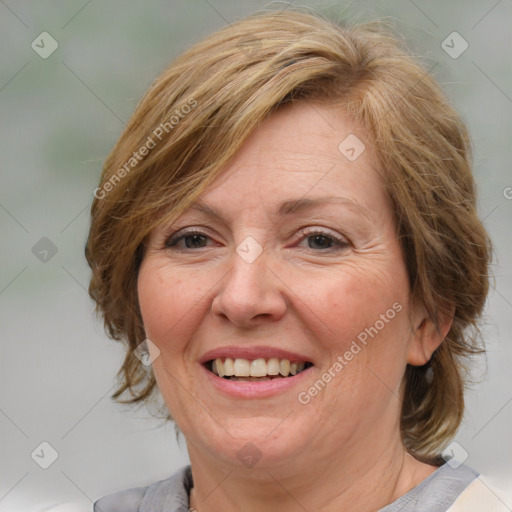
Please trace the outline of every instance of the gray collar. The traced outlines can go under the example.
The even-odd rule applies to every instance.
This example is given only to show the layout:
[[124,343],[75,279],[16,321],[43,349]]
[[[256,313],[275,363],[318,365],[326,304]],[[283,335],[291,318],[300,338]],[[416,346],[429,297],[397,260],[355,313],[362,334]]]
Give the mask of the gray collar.
[[139,508],[138,512],[189,512],[189,496],[193,483],[190,465],[187,466],[174,475],[169,479],[153,484],[147,488]]
[[[147,487],[142,487],[131,489],[107,496],[97,501],[94,505],[94,512],[189,512],[189,495],[193,485],[192,475],[190,466],[186,466],[168,479],[157,482]],[[475,471],[464,465],[455,468],[446,463],[415,487],[392,503],[383,508],[378,512],[445,512],[463,491],[478,475]]]

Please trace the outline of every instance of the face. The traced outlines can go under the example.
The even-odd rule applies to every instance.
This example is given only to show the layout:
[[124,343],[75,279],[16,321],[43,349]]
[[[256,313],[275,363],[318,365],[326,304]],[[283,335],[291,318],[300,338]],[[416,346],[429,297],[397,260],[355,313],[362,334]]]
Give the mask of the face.
[[387,198],[368,140],[364,151],[354,160],[360,147],[339,146],[351,133],[366,141],[364,134],[332,106],[300,103],[282,108],[252,133],[226,169],[191,208],[170,225],[160,227],[152,234],[139,274],[138,293],[146,334],[160,352],[152,364],[159,387],[171,414],[186,437],[191,459],[198,454],[224,464],[243,465],[245,455],[260,457],[259,468],[307,460],[312,465],[336,453],[378,448],[373,439],[393,439],[398,435],[401,383],[414,343],[407,275]]

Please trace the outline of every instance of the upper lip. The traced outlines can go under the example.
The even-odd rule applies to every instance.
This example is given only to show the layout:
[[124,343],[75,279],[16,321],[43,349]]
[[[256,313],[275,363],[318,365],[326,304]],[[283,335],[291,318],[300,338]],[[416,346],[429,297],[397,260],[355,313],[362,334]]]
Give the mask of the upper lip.
[[283,359],[287,359],[293,362],[312,362],[312,359],[299,353],[268,346],[226,346],[213,349],[208,351],[200,357],[199,362],[203,364],[211,360],[219,358],[239,358],[253,360],[261,358],[266,359],[274,358]]

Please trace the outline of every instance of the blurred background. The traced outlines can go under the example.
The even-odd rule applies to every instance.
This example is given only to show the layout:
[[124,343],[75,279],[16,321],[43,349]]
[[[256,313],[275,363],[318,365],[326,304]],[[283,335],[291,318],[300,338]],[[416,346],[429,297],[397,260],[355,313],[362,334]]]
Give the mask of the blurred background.
[[[64,502],[90,503],[108,493],[169,477],[174,471],[188,462],[183,440],[178,444],[173,427],[152,416],[146,409],[133,410],[109,399],[123,354],[118,343],[108,340],[95,316],[86,291],[90,274],[83,255],[88,226],[88,213],[103,162],[145,90],[179,53],[206,35],[259,9],[284,9],[287,4],[244,0],[133,1],[107,0],[0,0],[0,225],[3,247],[0,279],[1,339],[0,396],[1,459],[0,512],[37,511]],[[481,380],[468,391],[466,416],[453,448],[472,466],[504,487],[512,482],[512,254],[512,63],[511,0],[420,0],[343,1],[331,0],[294,2],[352,22],[387,18],[393,21],[410,46],[442,84],[447,96],[466,120],[474,140],[474,170],[479,188],[479,212],[496,245],[495,282],[487,304],[484,331],[488,349],[487,366],[475,374]]]

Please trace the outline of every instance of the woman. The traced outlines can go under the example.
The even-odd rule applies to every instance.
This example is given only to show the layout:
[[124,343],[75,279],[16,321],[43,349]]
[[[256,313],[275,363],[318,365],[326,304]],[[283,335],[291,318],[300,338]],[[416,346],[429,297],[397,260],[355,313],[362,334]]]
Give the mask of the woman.
[[159,389],[172,418],[185,437],[191,465],[167,480],[102,498],[95,505],[96,511],[257,511],[288,510],[328,511],[473,510],[459,503],[485,498],[486,510],[500,510],[500,503],[472,469],[454,460],[446,464],[440,454],[457,430],[463,414],[464,357],[480,352],[476,326],[487,296],[491,243],[476,213],[474,183],[470,168],[470,144],[466,129],[433,80],[379,24],[342,28],[316,15],[289,11],[256,15],[225,28],[183,54],[152,84],[105,164],[101,184],[96,190],[86,254],[93,273],[90,290],[111,337],[125,342],[127,350],[115,398],[131,402],[149,401]]

